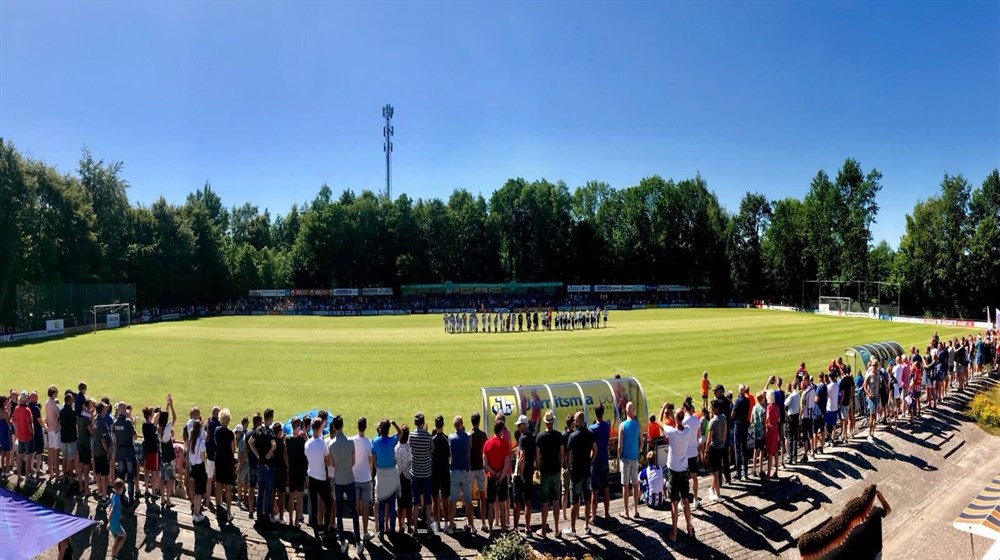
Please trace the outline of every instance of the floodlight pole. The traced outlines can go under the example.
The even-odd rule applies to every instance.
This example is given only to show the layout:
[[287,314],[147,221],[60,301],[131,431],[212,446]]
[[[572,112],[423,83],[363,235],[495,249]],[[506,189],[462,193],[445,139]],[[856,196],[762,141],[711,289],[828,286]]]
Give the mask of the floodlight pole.
[[391,121],[394,113],[394,110],[391,104],[386,104],[383,108],[382,112],[385,123],[383,131],[384,139],[384,150],[386,161],[385,181],[386,183],[385,192],[386,198],[391,200],[391,156],[393,149],[393,144],[392,139],[394,132]]

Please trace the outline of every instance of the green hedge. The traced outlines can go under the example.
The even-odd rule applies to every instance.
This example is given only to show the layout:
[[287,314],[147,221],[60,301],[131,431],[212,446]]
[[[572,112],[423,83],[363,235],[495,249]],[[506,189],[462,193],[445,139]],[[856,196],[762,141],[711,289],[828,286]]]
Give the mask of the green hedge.
[[989,391],[976,395],[970,403],[970,409],[972,417],[980,424],[987,427],[1000,429],[1000,387],[995,387]]

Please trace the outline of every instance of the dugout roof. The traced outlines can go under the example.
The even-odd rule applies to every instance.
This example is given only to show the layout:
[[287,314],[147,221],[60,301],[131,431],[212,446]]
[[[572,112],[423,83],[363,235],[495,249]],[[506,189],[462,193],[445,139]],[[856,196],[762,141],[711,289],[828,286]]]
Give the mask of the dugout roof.
[[995,540],[1000,539],[1000,476],[997,476],[975,497],[953,522],[953,527],[959,530]]
[[894,341],[887,341],[859,345],[851,347],[845,349],[845,354],[850,357],[854,357],[863,364],[867,364],[873,356],[881,361],[887,361],[905,353],[901,345]]

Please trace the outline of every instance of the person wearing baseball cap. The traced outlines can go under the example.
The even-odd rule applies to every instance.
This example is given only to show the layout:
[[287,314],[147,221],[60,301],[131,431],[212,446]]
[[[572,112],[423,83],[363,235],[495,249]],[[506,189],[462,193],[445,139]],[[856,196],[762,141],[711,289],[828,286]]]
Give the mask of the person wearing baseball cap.
[[561,484],[560,475],[565,456],[562,434],[553,427],[556,419],[553,410],[548,410],[543,417],[544,430],[536,436],[536,465],[540,475],[540,487],[542,515],[541,534],[544,539],[548,532],[547,519],[549,507],[553,507],[554,534],[559,535],[559,527]]
[[534,472],[536,465],[536,440],[534,434],[529,431],[529,419],[524,415],[520,415],[515,423],[516,429],[517,450],[515,470],[513,481],[514,511],[514,527],[516,531],[519,524],[522,506],[525,512],[525,533],[531,536],[531,500]]

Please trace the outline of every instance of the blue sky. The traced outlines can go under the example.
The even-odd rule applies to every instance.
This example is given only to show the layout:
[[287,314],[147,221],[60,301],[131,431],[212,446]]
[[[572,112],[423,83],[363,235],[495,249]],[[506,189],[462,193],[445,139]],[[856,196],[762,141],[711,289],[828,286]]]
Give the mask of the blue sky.
[[934,194],[944,173],[964,173],[976,186],[1000,161],[1000,3],[945,2],[822,3],[818,2],[599,3],[455,2],[431,3],[68,3],[0,1],[0,134],[26,152],[69,172],[86,144],[100,158],[123,161],[132,200],[148,204],[161,195],[176,203],[209,179],[228,206],[248,201],[283,214],[292,203],[311,200],[324,181],[336,191],[383,188],[381,105],[395,105],[394,193],[444,198],[457,187],[488,195],[510,177],[562,179],[572,188],[594,178],[622,189],[651,174],[683,179],[699,171],[730,210],[748,189],[772,197],[803,196],[818,168],[832,174],[849,155],[885,174],[875,237],[896,245],[914,201]]

